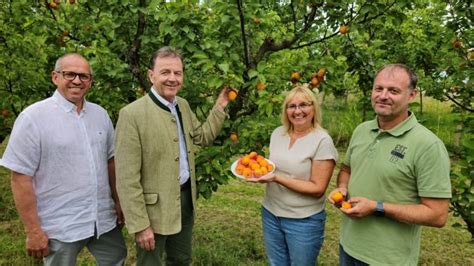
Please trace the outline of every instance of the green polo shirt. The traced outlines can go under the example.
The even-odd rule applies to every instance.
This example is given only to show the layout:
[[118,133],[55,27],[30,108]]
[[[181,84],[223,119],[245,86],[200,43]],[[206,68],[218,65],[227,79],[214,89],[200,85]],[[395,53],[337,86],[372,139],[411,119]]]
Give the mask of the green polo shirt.
[[[443,198],[451,198],[450,167],[448,152],[440,139],[425,127],[418,123],[414,114],[410,114],[408,118],[393,129],[385,131],[379,129],[377,119],[365,122],[358,126],[353,133],[345,159],[343,163],[351,167],[351,174],[348,187],[349,197],[359,196],[374,200],[390,203],[405,204],[418,204],[422,197]],[[386,217],[377,217],[373,215],[360,219],[351,219],[345,216],[342,221],[340,241],[345,251],[350,255],[372,265],[416,265],[418,261],[421,230],[419,225],[403,223]]]

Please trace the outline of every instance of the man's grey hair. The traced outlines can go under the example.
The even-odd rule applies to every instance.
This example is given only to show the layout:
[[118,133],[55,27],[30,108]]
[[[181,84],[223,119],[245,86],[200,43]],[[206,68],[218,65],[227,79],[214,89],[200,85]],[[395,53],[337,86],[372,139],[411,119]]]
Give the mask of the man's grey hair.
[[[76,53],[68,53],[58,58],[55,63],[54,71],[62,71],[62,60],[66,58],[67,57],[73,56],[75,57],[79,57],[83,59],[88,62],[88,61],[85,57],[80,54]],[[89,68],[90,74],[93,74],[93,72],[92,68],[89,62]]]

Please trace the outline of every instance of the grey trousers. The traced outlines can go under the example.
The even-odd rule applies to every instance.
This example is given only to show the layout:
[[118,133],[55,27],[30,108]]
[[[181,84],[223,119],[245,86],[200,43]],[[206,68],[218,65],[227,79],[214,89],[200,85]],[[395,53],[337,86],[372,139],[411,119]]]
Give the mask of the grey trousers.
[[96,259],[98,265],[103,266],[124,265],[127,252],[124,239],[120,228],[117,226],[112,230],[100,236],[99,239],[95,236],[74,242],[68,243],[53,239],[49,239],[49,255],[42,260],[46,266],[65,266],[76,265],[77,256],[85,246]]

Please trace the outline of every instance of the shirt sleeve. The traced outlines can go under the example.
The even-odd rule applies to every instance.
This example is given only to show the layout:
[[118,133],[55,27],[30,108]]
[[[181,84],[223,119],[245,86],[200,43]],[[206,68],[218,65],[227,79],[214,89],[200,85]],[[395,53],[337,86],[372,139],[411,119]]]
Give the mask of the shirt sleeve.
[[0,162],[0,164],[9,169],[16,172],[30,176],[34,176],[34,175],[38,168],[41,157],[41,153],[40,132],[29,116],[25,113],[21,113],[16,120],[6,149]]
[[416,165],[415,172],[417,178],[418,192],[420,197],[447,198],[451,198],[450,168],[449,155],[444,145],[441,141],[437,141],[420,154],[415,165]]
[[114,142],[115,138],[115,134],[112,122],[109,116],[106,113],[107,125],[107,157],[109,160],[114,157],[115,146]]
[[336,163],[338,160],[338,153],[333,143],[332,139],[329,135],[325,134],[321,139],[318,146],[314,156],[312,160],[334,160]]

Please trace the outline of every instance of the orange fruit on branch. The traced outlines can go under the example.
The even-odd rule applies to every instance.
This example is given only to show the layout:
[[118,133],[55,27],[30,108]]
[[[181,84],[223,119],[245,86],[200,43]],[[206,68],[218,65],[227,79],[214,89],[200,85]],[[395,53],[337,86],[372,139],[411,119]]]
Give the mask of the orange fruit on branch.
[[237,97],[237,92],[233,90],[231,90],[227,95],[229,100],[232,101],[236,99]]
[[317,73],[317,76],[319,80],[323,80],[324,76],[325,76],[326,70],[325,68],[320,68]]
[[348,31],[348,27],[344,25],[341,25],[339,29],[339,32],[342,34],[346,34]]
[[298,72],[293,72],[291,75],[291,81],[294,83],[298,82],[300,80],[301,76],[302,75]]
[[237,143],[238,138],[237,134],[234,132],[233,131],[230,135],[230,140],[235,143],[236,141]]

